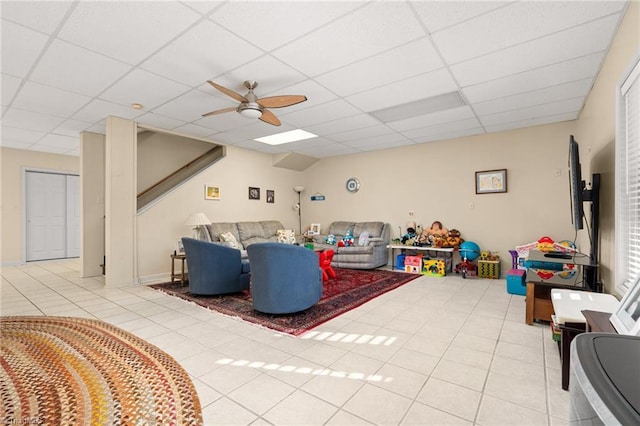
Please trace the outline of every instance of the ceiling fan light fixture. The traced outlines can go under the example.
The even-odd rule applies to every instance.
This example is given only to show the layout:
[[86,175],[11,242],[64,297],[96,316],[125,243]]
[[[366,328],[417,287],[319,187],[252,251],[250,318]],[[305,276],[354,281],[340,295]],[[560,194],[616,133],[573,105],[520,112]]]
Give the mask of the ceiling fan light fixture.
[[262,108],[256,103],[247,103],[249,104],[242,105],[238,108],[238,112],[245,118],[254,119],[262,117]]

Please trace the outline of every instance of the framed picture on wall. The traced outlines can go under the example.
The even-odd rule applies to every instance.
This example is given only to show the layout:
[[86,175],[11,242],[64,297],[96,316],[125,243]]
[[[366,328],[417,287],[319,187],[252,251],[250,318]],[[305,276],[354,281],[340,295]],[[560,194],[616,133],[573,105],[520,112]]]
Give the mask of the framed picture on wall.
[[179,254],[184,254],[184,247],[181,239],[178,239],[176,243],[176,253]]
[[248,196],[250,200],[259,200],[260,198],[260,188],[254,187],[249,187],[248,190]]
[[315,223],[310,225],[309,235],[318,235],[320,234],[321,224]]
[[499,169],[497,170],[479,171],[475,172],[475,180],[476,194],[497,193],[507,192],[507,169]]
[[220,188],[216,186],[205,185],[205,199],[208,200],[219,200],[220,198]]
[[266,190],[266,202],[269,203],[274,203],[275,201],[275,191],[273,190]]

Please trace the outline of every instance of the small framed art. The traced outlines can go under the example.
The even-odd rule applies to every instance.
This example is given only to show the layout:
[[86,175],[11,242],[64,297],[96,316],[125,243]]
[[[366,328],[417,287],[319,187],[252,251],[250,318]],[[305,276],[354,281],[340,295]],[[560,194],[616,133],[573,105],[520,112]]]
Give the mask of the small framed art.
[[507,169],[499,169],[497,170],[479,171],[475,172],[475,182],[476,194],[497,193],[507,192]]
[[220,188],[216,186],[205,185],[205,199],[208,200],[219,200],[220,198]]
[[274,203],[275,201],[275,191],[273,190],[266,190],[266,202],[269,203]]
[[309,234],[310,235],[319,235],[320,233],[321,228],[321,224],[315,223],[310,225]]
[[183,243],[181,239],[178,239],[176,242],[176,253],[179,254],[184,254],[184,248]]
[[248,196],[250,200],[259,200],[260,198],[260,188],[254,187],[249,187],[248,190]]

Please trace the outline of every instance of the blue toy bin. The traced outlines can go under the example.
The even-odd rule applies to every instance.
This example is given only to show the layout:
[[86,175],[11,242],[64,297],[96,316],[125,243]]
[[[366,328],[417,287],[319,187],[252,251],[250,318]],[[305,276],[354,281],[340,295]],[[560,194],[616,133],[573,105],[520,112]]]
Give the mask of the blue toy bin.
[[405,264],[405,260],[406,254],[398,254],[396,257],[395,268],[399,270],[404,270]]
[[506,280],[507,292],[510,294],[522,295],[526,295],[525,274],[526,271],[521,269],[512,269],[507,272]]

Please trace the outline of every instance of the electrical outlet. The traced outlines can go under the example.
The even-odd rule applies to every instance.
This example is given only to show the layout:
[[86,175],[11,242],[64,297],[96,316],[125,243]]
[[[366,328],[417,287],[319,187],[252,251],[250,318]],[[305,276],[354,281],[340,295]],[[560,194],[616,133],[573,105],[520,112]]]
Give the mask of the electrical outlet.
[[415,212],[413,211],[409,211],[408,213],[409,217],[413,217],[415,216]]

